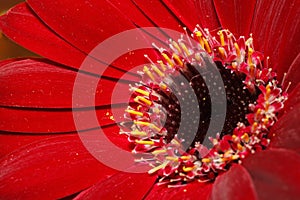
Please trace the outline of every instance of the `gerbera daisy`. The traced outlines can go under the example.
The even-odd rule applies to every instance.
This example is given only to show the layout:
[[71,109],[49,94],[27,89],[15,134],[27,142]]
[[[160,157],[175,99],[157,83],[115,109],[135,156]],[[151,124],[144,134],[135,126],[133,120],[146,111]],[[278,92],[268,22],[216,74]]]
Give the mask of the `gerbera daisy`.
[[[296,120],[299,110],[299,54],[300,24],[298,19],[300,14],[298,1],[234,1],[230,2],[216,1],[114,1],[69,1],[29,0],[13,8],[0,18],[0,26],[3,33],[14,41],[45,58],[22,58],[1,61],[1,109],[1,145],[0,198],[5,199],[55,199],[59,198],[92,199],[152,199],[156,198],[171,199],[242,199],[297,199],[300,195],[299,174],[299,127]],[[127,52],[109,64],[90,53],[98,45],[121,32],[140,27],[158,27],[171,29],[182,33],[182,37],[170,39],[166,31],[158,31],[158,35],[150,34],[146,28],[140,29],[141,39],[134,42],[151,44],[153,48]],[[99,135],[99,130],[103,131],[110,140],[119,147],[137,156],[136,163],[148,164],[152,167],[145,173],[134,173],[119,171],[100,162],[86,148],[86,141],[81,140],[83,135],[89,138],[89,146],[122,162],[122,158],[107,150],[105,141],[92,140],[94,135]],[[224,129],[212,136],[210,145],[204,142],[210,119],[213,95],[221,95],[220,91],[209,91],[212,96],[208,95],[209,84],[217,84],[218,78],[203,75],[197,68],[210,68],[215,65],[223,79],[227,101],[227,110]],[[178,132],[180,115],[193,122],[194,118],[189,118],[191,113],[180,112],[184,103],[194,99],[179,94],[187,89],[178,77],[183,75],[187,82],[200,108],[187,107],[191,110],[199,111],[198,117],[201,122],[188,124],[182,132]],[[128,102],[121,95],[111,103],[115,85],[131,95]],[[74,82],[84,92],[75,96],[92,104],[74,103]],[[147,62],[151,64],[143,67],[141,72],[131,71],[134,66],[143,65]],[[190,138],[188,132],[196,127],[196,137]],[[94,61],[86,68],[81,68],[86,59]],[[125,113],[125,123],[123,117],[118,119],[116,113]],[[97,122],[90,120],[95,111]],[[75,119],[80,119],[82,126],[78,127]],[[147,153],[147,157],[138,157],[140,153]],[[96,84],[95,90],[85,90]],[[83,78],[78,81],[78,73]],[[103,72],[99,82],[101,68]]]

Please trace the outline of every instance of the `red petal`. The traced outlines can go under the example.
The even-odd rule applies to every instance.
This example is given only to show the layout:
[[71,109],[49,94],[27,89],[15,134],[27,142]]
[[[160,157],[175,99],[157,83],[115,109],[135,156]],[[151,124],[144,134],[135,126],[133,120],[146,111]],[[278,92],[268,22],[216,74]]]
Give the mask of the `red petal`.
[[57,137],[54,135],[24,135],[10,134],[2,132],[0,134],[0,158],[1,158],[7,154],[23,146],[27,145],[36,141],[53,137]]
[[271,147],[282,148],[291,149],[296,151],[300,154],[300,130],[299,121],[300,107],[300,103],[299,103],[295,105],[294,104],[293,109],[292,109],[283,115],[279,120],[272,128],[270,134],[272,136],[271,141]]
[[212,188],[212,184],[210,183],[204,183],[194,182],[192,183],[185,185],[187,186],[182,186],[175,188],[168,188],[165,186],[161,186],[155,185],[149,194],[147,195],[146,200],[167,199],[181,200],[182,199],[207,199],[210,195]]
[[300,103],[300,83],[296,84],[293,88],[293,90],[288,90],[293,92],[290,92],[288,96],[288,100],[284,103],[284,109],[282,113],[280,114],[283,114],[289,112],[289,111],[294,109],[295,105],[298,105],[296,104]]
[[121,172],[105,180],[98,183],[94,186],[79,194],[74,200],[87,200],[92,199],[90,200],[99,199],[142,199],[144,196],[150,189],[154,183],[155,177],[151,176],[148,174],[137,174]]
[[[77,94],[85,98],[81,105],[73,105],[73,107],[87,107],[92,106],[107,105],[126,102],[127,99],[125,97],[129,96],[129,88],[128,83],[119,81],[119,82],[112,80],[96,77],[83,74],[79,76],[76,72],[63,68],[63,66],[41,59],[26,59],[0,66],[0,87],[1,94],[0,105],[5,106],[33,107],[44,108],[72,108],[72,97],[76,94],[72,90],[74,86],[76,76],[78,75],[80,79],[76,79]],[[116,84],[118,85],[118,93],[118,97],[114,98],[112,103],[112,97],[111,95]],[[94,92],[93,90],[93,86],[98,86]],[[96,96],[96,103],[95,100],[95,94]]]
[[7,156],[0,161],[1,168],[0,175],[1,186],[0,187],[0,194],[3,199],[46,199],[56,199],[78,192],[102,179],[104,179],[113,174],[117,172],[116,171],[105,166],[91,156],[89,152],[83,146],[77,135],[71,135],[53,138],[35,143],[18,150]]
[[[1,122],[0,126],[0,130],[9,132],[32,133],[38,134],[57,133],[70,132],[87,130],[103,126],[111,125],[116,123],[113,117],[114,116],[110,108],[99,109],[95,111],[91,110],[76,111],[68,110],[39,110],[31,109],[9,108],[0,108],[0,118]],[[124,114],[125,107],[119,108],[118,112]],[[75,120],[80,120],[80,122],[74,121],[74,116],[76,116]],[[96,117],[94,121],[94,114],[96,114],[97,119]]]
[[[27,0],[28,4],[49,27],[72,44],[84,51],[88,53],[97,45],[105,39],[120,32],[134,28],[133,24],[129,21],[109,3],[105,1],[94,0],[88,1],[82,1],[78,0],[74,1],[70,4],[69,0],[54,1],[48,0],[41,1],[37,0]],[[51,10],[56,12],[48,12]]]
[[203,28],[207,28],[213,31],[220,28],[220,22],[217,15],[213,1],[214,0],[200,0],[195,2],[196,3],[196,7],[198,11],[198,15],[201,21],[201,24]]
[[[86,58],[87,54],[77,49],[69,44],[46,27],[28,7],[25,3],[23,3],[18,5],[12,9],[5,15],[1,16],[0,21],[0,26],[3,32],[9,37],[21,45],[43,56],[52,60],[72,67],[77,69],[81,67],[82,63]],[[122,70],[132,67],[129,62],[120,66],[121,70],[119,69],[115,69],[112,67],[108,67],[109,71],[105,71],[104,75],[116,78],[120,78],[123,74]],[[88,64],[92,65],[84,69],[87,71],[95,74],[99,74],[99,69],[107,67],[106,65],[96,60],[89,57]],[[134,59],[127,55],[120,59],[119,64],[123,62],[129,58]],[[142,55],[140,59],[135,58],[134,60],[143,60],[144,58]],[[131,77],[132,80],[135,77]]]
[[118,9],[119,12],[123,13],[124,17],[128,18],[130,20],[136,24],[140,27],[150,27],[154,25],[151,22],[144,14],[141,10],[138,9],[132,1],[133,0],[121,0],[123,1],[117,0],[110,0],[109,3],[110,3],[116,8],[114,9]]
[[148,1],[134,0],[135,5],[152,21],[157,26],[163,28],[167,28],[178,31],[182,32],[183,30],[181,26],[180,21],[178,21],[175,15],[173,15],[171,11],[167,8],[166,8],[164,4],[159,1]]
[[227,29],[229,29],[234,35],[238,37],[242,35],[247,36],[249,35],[250,28],[253,16],[256,3],[256,0],[251,0],[245,1],[241,0],[227,1],[218,1],[214,0],[214,4],[217,12],[217,14],[221,23],[222,28]]
[[85,55],[64,41],[47,28],[44,24],[42,24],[27,6],[24,2],[12,8],[7,14],[1,16],[0,21],[0,26],[3,33],[21,45],[41,55],[58,62],[68,65],[73,66],[77,66],[81,64],[85,57]]
[[251,178],[249,174],[245,168],[240,165],[233,165],[228,172],[225,173],[217,178],[213,186],[211,198],[213,200],[224,200],[228,199],[229,200],[233,200],[238,199],[236,200],[245,199],[257,199],[255,189]]
[[251,156],[244,160],[243,165],[249,172],[252,178],[259,199],[298,199],[300,195],[300,190],[299,192],[300,184],[299,180],[300,178],[299,168],[300,166],[300,156],[294,152],[282,149],[272,150],[263,151],[259,152],[252,156]]
[[264,52],[265,56],[270,56],[271,68],[278,70],[279,79],[281,79],[285,71],[286,73],[293,61],[299,53],[300,43],[298,42],[300,39],[300,1],[294,0],[293,1],[287,0],[281,1],[265,0],[263,1],[257,1],[255,15],[253,19],[251,31],[253,34],[254,41],[256,49]]
[[300,52],[293,62],[290,67],[288,71],[287,72],[286,78],[284,83],[283,86],[284,90],[288,85],[290,81],[291,83],[291,84],[289,88],[289,91],[292,91],[296,86],[299,82],[300,78]]
[[174,14],[189,30],[193,30],[196,26],[197,24],[201,24],[201,20],[199,20],[198,10],[196,8],[196,4],[194,1],[178,0],[163,0],[163,2]]

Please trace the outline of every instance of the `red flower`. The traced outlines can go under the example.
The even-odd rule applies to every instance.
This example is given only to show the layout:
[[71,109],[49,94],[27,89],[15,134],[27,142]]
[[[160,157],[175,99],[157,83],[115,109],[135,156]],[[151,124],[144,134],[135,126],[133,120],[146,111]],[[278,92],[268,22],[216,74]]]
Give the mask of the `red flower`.
[[[78,199],[140,199],[144,198],[149,199],[159,198],[168,199],[199,199],[203,198],[222,199],[297,199],[300,195],[299,191],[300,139],[297,118],[300,106],[298,96],[300,91],[299,78],[299,53],[300,25],[299,20],[300,6],[298,1],[236,1],[232,2],[214,1],[173,1],[169,0],[157,1],[101,1],[97,0],[87,1],[71,1],[29,0],[25,3],[19,4],[0,18],[0,25],[2,32],[19,44],[46,58],[14,59],[0,62],[1,95],[0,104],[1,129],[0,192],[1,199],[55,199],[69,196]],[[197,23],[213,31],[226,27],[236,35],[246,35],[253,33],[254,47],[270,57],[270,65],[277,73],[280,81],[284,78],[283,90],[291,82],[288,99],[275,124],[270,131],[271,143],[267,150],[258,152],[247,157],[242,164],[235,164],[226,172],[218,176],[213,182],[203,183],[195,181],[178,188],[171,188],[155,185],[157,177],[152,175],[119,172],[106,166],[95,159],[86,149],[77,135],[77,131],[89,134],[96,133],[99,126],[87,120],[86,125],[78,131],[72,117],[74,113],[83,119],[90,114],[94,105],[72,106],[72,90],[77,73],[85,74],[90,80],[99,81],[94,70],[83,72],[78,70],[86,57],[95,46],[111,36],[126,30],[138,27],[157,26],[182,31],[182,25],[192,32]],[[134,66],[144,63],[144,54],[152,55],[153,50],[146,50],[127,54],[114,61],[105,72],[96,90],[95,107],[101,127],[110,139],[124,149],[130,150],[128,146],[127,137],[119,134],[119,129],[114,120],[110,108],[112,88],[123,74]],[[125,110],[124,99],[117,99],[121,110]],[[99,61],[97,68],[106,67],[105,63]],[[134,75],[128,81],[138,81]],[[256,116],[249,116],[249,120],[253,120]],[[88,90],[83,98],[90,95]],[[127,90],[127,83],[122,87]]]

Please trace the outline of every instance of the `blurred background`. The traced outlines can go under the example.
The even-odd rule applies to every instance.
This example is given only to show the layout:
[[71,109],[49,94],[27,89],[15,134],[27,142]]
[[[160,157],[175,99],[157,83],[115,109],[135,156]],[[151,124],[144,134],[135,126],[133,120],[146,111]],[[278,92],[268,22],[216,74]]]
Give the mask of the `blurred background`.
[[[7,38],[0,32],[0,60],[7,59],[7,58],[18,57],[33,56],[36,55],[27,50],[23,48],[11,41]],[[25,0],[0,0],[0,15],[4,14],[8,9],[17,4],[24,1]]]

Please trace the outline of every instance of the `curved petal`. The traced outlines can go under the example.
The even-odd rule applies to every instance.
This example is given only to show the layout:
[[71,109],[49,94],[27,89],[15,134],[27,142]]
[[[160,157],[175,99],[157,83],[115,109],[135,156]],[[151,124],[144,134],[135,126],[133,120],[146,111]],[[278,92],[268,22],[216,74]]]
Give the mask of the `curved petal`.
[[[114,99],[114,103],[124,103],[124,96],[128,95],[129,91],[128,83],[119,81],[119,83],[112,79],[106,79],[85,74],[80,74],[80,80],[76,79],[77,74],[75,71],[69,70],[60,65],[44,59],[25,59],[0,66],[0,86],[1,94],[0,105],[3,106],[28,107],[43,108],[72,108],[72,102],[73,88],[76,80],[76,87],[83,91],[79,94],[87,98],[91,99],[90,103],[95,101],[95,105],[79,105],[76,107],[84,107],[108,105],[111,105],[111,96],[114,86],[118,83],[119,93],[119,98]],[[91,88],[92,84],[98,86],[94,94]],[[94,100],[96,94],[96,101]]]
[[263,51],[265,56],[270,56],[270,65],[272,68],[277,70],[279,78],[280,80],[282,77],[284,72],[287,72],[291,64],[298,54],[300,46],[299,42],[300,38],[300,2],[296,0],[291,1],[287,0],[280,1],[265,0],[261,1],[257,1],[255,13],[252,24],[251,31],[253,34],[254,40],[254,44],[257,50]]
[[211,197],[212,200],[227,200],[225,199],[232,200],[236,200],[243,199],[247,196],[247,199],[257,199],[255,188],[253,184],[252,179],[249,174],[248,172],[243,166],[239,165],[233,165],[229,170],[229,171],[218,177],[217,178],[213,186]]
[[132,0],[135,5],[153,22],[156,26],[163,28],[167,28],[178,31],[182,32],[183,30],[182,28],[183,24],[180,24],[180,22],[177,18],[162,2],[158,1],[150,1]]
[[285,81],[283,85],[283,88],[286,88],[289,84],[290,81],[291,83],[291,84],[289,88],[289,91],[291,91],[299,84],[300,76],[300,53],[298,53],[298,55],[293,62],[290,67],[286,74]]
[[[138,56],[133,56],[132,51],[125,55],[119,55],[119,59],[114,62],[114,66],[110,63],[106,63],[91,57],[92,56],[87,54],[91,52],[83,52],[67,42],[48,28],[32,11],[25,3],[21,3],[13,8],[6,14],[0,17],[0,27],[5,35],[21,45],[53,61],[67,65],[75,69],[82,68],[82,63],[86,60],[88,56],[89,66],[85,67],[85,71],[98,75],[101,68],[107,68],[103,75],[108,77],[119,78],[128,70],[135,66],[145,62],[144,54],[154,55],[153,51],[147,50],[140,52],[135,52]],[[135,80],[136,76],[130,76],[130,80]],[[97,56],[101,58],[101,55]]]
[[272,149],[264,151],[258,152],[255,155],[251,156],[244,160],[243,165],[248,171],[252,178],[253,182],[255,188],[259,199],[298,199],[300,195],[300,190],[299,192],[300,184],[299,180],[300,176],[299,170],[300,162],[300,155],[292,151],[281,149]]
[[172,199],[176,200],[187,199],[208,199],[212,189],[212,184],[210,183],[206,183],[195,182],[188,184],[185,186],[181,186],[173,188],[168,188],[167,186],[163,185],[161,186],[155,185],[146,197],[145,199],[147,200],[164,199]]
[[217,15],[213,1],[214,0],[199,0],[195,2],[199,17],[201,21],[201,24],[203,28],[207,28],[211,30],[212,31],[214,31],[221,28],[220,22]]
[[281,117],[283,113],[284,114],[294,109],[296,105],[300,103],[300,83],[296,84],[293,88],[292,92],[289,93],[287,101],[284,103],[284,107],[283,111],[279,117]]
[[283,115],[279,120],[272,128],[270,132],[271,137],[272,135],[270,147],[283,148],[290,149],[300,153],[300,130],[299,121],[300,107],[300,103],[294,105],[293,108]]
[[162,1],[169,10],[173,12],[176,17],[190,30],[192,31],[196,26],[197,24],[201,24],[201,19],[200,21],[199,16],[196,7],[195,1],[179,0],[164,0]]
[[49,138],[56,137],[56,135],[33,135],[15,134],[11,134],[4,132],[1,131],[0,134],[0,158],[1,158],[6,155],[21,147],[37,141]]
[[1,166],[0,175],[0,179],[1,183],[0,190],[1,197],[5,199],[16,199],[20,198],[25,199],[54,199],[61,198],[82,190],[90,186],[98,181],[114,174],[116,171],[105,166],[95,159],[90,154],[83,146],[77,135],[70,135],[66,136],[61,136],[37,142],[20,149],[3,158],[0,162]]
[[218,17],[220,21],[222,28],[227,29],[228,29],[236,36],[248,36],[249,34],[250,29],[256,3],[256,0],[251,0],[245,1],[241,0],[227,1],[214,0],[214,4],[217,12]]
[[150,189],[154,183],[156,178],[147,174],[137,174],[121,172],[116,174],[109,178],[100,182],[88,189],[79,194],[74,200],[84,200],[105,199],[142,199],[144,196]]
[[[107,38],[122,31],[134,28],[133,24],[129,21],[109,3],[103,0],[98,0],[84,1],[78,0],[74,1],[66,0],[56,1],[46,0],[42,1],[36,0],[28,0],[27,2],[37,15],[53,30],[72,44],[87,53],[91,51],[94,47]],[[49,12],[50,9],[56,12]],[[76,26],[74,26],[74,22],[76,22]]]

